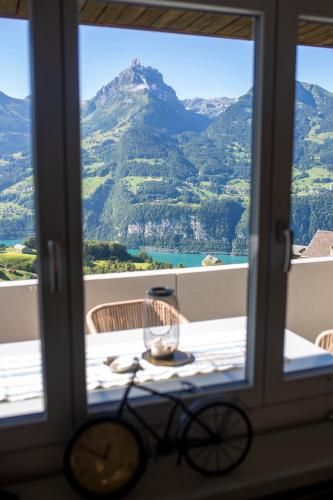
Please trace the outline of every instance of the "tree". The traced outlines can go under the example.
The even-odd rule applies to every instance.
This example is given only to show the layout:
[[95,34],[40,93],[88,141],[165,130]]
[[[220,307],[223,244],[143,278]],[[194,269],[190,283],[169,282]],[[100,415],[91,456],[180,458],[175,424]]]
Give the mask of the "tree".
[[31,236],[24,240],[23,244],[27,246],[32,249],[37,250],[37,245],[35,236]]

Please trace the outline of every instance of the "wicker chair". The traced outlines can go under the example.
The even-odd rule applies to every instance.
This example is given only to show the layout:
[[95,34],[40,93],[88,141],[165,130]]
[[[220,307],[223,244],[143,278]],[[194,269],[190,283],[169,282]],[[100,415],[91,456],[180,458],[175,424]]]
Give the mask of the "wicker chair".
[[318,335],[315,341],[315,345],[320,347],[333,354],[333,330],[326,330],[324,331]]
[[[102,304],[95,307],[88,312],[86,317],[89,331],[91,334],[141,328],[143,328],[144,323],[143,310],[144,299],[128,301],[117,302]],[[151,302],[154,306],[154,317],[156,321],[155,325],[163,325],[178,322],[179,324],[184,323],[188,323],[188,320],[174,308],[162,300],[155,300]]]

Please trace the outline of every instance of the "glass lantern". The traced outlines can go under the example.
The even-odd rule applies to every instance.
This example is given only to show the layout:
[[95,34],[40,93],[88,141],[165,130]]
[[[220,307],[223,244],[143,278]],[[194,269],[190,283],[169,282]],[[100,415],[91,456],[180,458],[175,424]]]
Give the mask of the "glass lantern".
[[171,359],[177,350],[179,342],[179,328],[180,318],[177,300],[174,294],[174,289],[165,287],[153,287],[148,290],[143,306],[144,332],[144,343],[147,350],[153,358],[160,359]]

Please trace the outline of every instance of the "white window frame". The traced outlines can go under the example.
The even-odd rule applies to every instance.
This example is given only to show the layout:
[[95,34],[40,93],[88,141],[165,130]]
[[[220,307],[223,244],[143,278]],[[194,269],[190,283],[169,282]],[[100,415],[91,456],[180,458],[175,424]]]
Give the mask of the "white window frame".
[[[36,209],[36,235],[38,243],[39,269],[39,281],[38,286],[39,302],[40,334],[42,354],[45,412],[41,414],[21,415],[5,418],[0,421],[0,453],[7,453],[6,467],[13,466],[8,473],[13,477],[16,469],[22,474],[32,468],[20,460],[24,455],[24,450],[41,448],[46,446],[53,447],[65,440],[72,426],[72,403],[73,399],[72,384],[70,336],[70,324],[71,320],[69,298],[70,294],[68,232],[66,199],[65,195],[67,159],[65,152],[66,133],[64,106],[63,57],[63,17],[61,1],[53,0],[32,0],[29,4],[29,16],[32,87],[32,124],[33,156]],[[55,240],[59,243],[61,251],[60,264],[62,271],[62,287],[57,293],[52,292],[50,275],[51,269],[48,248],[48,240]],[[53,460],[51,452],[49,461]]]
[[[310,0],[279,0],[277,42],[275,109],[275,126],[273,162],[274,175],[272,192],[271,235],[271,269],[268,302],[268,325],[267,348],[265,376],[266,380],[265,399],[267,403],[274,403],[309,397],[329,395],[333,393],[333,365],[326,368],[296,372],[286,375],[283,371],[283,360],[284,332],[286,320],[287,286],[287,274],[283,272],[285,253],[285,247],[283,242],[278,241],[276,233],[278,222],[282,220],[289,227],[290,213],[292,165],[293,159],[294,109],[296,70],[297,26],[301,18],[318,22],[333,23],[333,3],[329,0],[318,0],[314,2]],[[318,412],[321,412],[321,405],[317,404]]]
[[[223,390],[241,399],[249,405],[258,405],[263,403],[263,384],[266,322],[265,305],[267,294],[269,236],[266,229],[269,221],[270,198],[268,194],[272,173],[270,168],[273,112],[273,98],[274,24],[275,0],[212,0],[208,2],[186,2],[175,0],[165,1],[161,0],[127,1],[121,3],[194,9],[210,12],[232,13],[256,16],[255,48],[254,95],[255,105],[253,127],[253,157],[251,211],[249,254],[248,302],[247,306],[248,318],[248,342],[246,372],[246,381],[235,384],[222,384],[206,390],[204,394],[218,396]],[[75,384],[75,392],[78,403],[74,403],[77,424],[87,418],[85,375],[83,368],[84,338],[82,334],[82,320],[84,314],[81,292],[78,286],[75,293],[80,303],[73,306],[77,327],[72,329],[73,349],[73,361]],[[77,229],[77,225],[81,193],[77,179],[81,170],[78,155],[76,151],[76,163],[72,162],[70,168],[75,171],[73,184],[69,181],[71,196],[75,206],[76,217],[72,217],[73,231]],[[97,412],[110,411],[117,405],[107,402],[95,406],[92,410]],[[71,34],[71,41],[77,36],[78,25],[73,26],[73,16],[65,31]],[[136,403],[150,409],[154,406],[158,406],[162,403],[144,400]],[[72,45],[71,58],[77,68],[77,47],[75,52]],[[81,255],[81,249],[76,245],[76,256]],[[77,270],[75,282],[79,277],[79,270]],[[76,232],[78,240],[83,237]],[[64,53],[71,51],[69,46]]]
[[[14,417],[0,423],[0,453],[8,453],[3,474],[18,477],[61,467],[63,446],[70,432],[88,416],[85,376],[84,305],[83,298],[80,136],[79,127],[78,38],[77,0],[31,0],[31,32],[33,58],[35,150],[37,197],[37,224],[40,230],[39,254],[41,259],[40,292],[41,331],[44,357],[44,375],[48,413],[46,417]],[[280,425],[285,426],[296,420],[315,418],[331,407],[332,380],[326,379],[332,370],[306,376],[302,373],[286,378],[283,374],[283,335],[285,324],[286,276],[282,274],[284,247],[276,240],[274,228],[278,219],[289,220],[289,192],[292,154],[296,26],[297,15],[332,19],[333,13],[329,0],[317,0],[315,5],[309,0],[219,0],[185,2],[178,0],[132,1],[133,4],[176,7],[257,16],[255,43],[256,62],[255,79],[254,155],[253,160],[248,308],[247,382],[236,386],[222,385],[204,392],[217,397],[223,391],[244,401],[252,410],[252,420],[257,427]],[[57,296],[50,294],[47,243],[48,239],[59,239],[62,245],[63,289]],[[161,415],[161,404],[147,400],[142,403],[153,420]],[[111,411],[113,404],[98,405],[98,412]],[[317,403],[306,413],[311,396]],[[53,126],[51,135],[48,122],[51,115]],[[27,470],[27,457],[34,457]]]

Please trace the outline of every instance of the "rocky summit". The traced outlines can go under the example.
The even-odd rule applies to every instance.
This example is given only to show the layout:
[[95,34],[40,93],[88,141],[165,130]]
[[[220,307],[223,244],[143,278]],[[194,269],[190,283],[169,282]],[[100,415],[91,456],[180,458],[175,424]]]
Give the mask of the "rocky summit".
[[201,131],[208,125],[208,118],[186,110],[183,103],[179,100],[174,89],[165,83],[162,75],[157,69],[142,66],[136,58],[130,67],[122,72],[108,84],[102,87],[93,98],[86,103],[82,113],[83,131],[90,132],[99,130],[103,132],[108,131],[116,127],[119,133],[124,132],[134,123],[138,125],[145,125],[172,133],[178,133],[188,130]]

